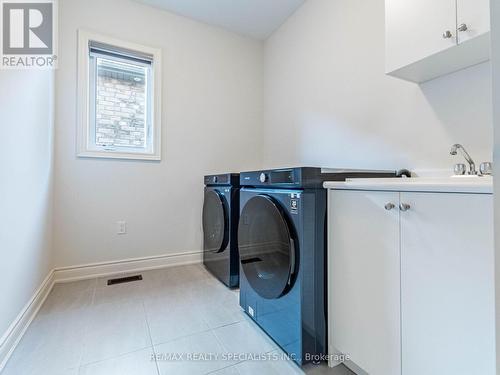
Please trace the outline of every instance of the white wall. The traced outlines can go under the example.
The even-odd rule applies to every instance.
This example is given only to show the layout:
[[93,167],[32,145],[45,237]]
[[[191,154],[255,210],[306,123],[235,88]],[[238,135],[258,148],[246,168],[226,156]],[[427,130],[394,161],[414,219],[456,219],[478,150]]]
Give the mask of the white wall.
[[[56,122],[56,145],[55,234],[56,266],[74,265],[127,258],[201,250],[201,216],[204,174],[250,169],[260,166],[260,148],[262,116],[262,43],[128,0],[65,0],[60,2],[60,57],[56,80],[57,103]],[[162,163],[88,159],[75,157],[76,59],[77,28],[84,28],[134,42],[161,47],[163,51],[163,158]],[[117,220],[127,220],[129,233],[120,237],[116,233]]]
[[264,136],[264,164],[269,167],[297,164],[335,167],[436,169],[449,168],[462,159],[449,157],[450,145],[462,142],[478,162],[492,159],[491,78],[489,64],[484,64],[432,81],[421,86],[384,75],[384,0],[309,0],[265,43]]
[[53,73],[49,71],[0,70],[0,126],[2,137],[0,152],[0,272],[2,279],[0,286],[0,346],[2,345],[1,337],[43,281],[51,268],[52,211],[53,101]]

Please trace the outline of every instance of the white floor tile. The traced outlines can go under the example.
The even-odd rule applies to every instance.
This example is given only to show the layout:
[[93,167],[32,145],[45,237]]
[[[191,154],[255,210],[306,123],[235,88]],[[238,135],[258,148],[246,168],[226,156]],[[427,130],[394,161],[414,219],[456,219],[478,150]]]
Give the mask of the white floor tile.
[[210,375],[240,375],[240,374],[237,369],[236,366],[232,365],[234,366],[227,367],[220,370],[214,371],[216,372],[211,372]]
[[176,287],[188,288],[192,285],[196,285],[205,280],[213,279],[212,277],[201,265],[185,265],[187,266],[171,267],[162,269],[147,271],[142,273],[145,280],[149,283],[151,287],[169,288]]
[[202,312],[206,322],[210,328],[216,328],[239,322],[244,321],[246,317],[243,311],[239,307],[238,305],[227,305],[216,303],[209,304],[205,304],[198,306]]
[[68,293],[80,292],[94,289],[96,286],[96,278],[84,280],[69,282],[64,282],[55,284],[52,291],[56,293],[63,292],[70,292]]
[[118,302],[101,304],[93,306],[89,311],[89,325],[83,341],[84,345],[82,364],[86,364],[97,361],[107,359],[151,346],[151,343],[145,314],[142,302],[138,301],[130,302]]
[[63,374],[79,366],[83,347],[82,339],[87,321],[87,310],[75,310],[63,313],[40,316],[35,319],[13,353],[1,375],[30,375]]
[[246,361],[235,366],[240,375],[252,375],[256,374],[263,375],[303,375],[304,373],[298,366],[291,362],[287,360],[279,359],[270,359],[266,360],[254,360]]
[[234,366],[238,372],[239,375],[251,375],[255,374],[264,375],[332,375],[356,375],[342,365],[335,368],[329,368],[326,363],[319,365],[315,365],[311,364],[307,365],[302,368],[298,367],[295,363],[283,356],[282,350],[278,350],[269,354],[269,357],[264,360],[252,360],[239,363]]
[[[227,352],[220,344],[216,337],[211,331],[208,331],[190,336],[154,347],[156,352],[161,375],[168,375],[172,374],[181,375],[189,375],[206,374],[232,365],[236,362],[227,357]],[[177,360],[172,360],[171,355],[177,355]]]
[[238,323],[218,328],[213,331],[223,345],[228,351],[244,354],[250,354],[250,355],[269,352],[277,349],[276,344],[254,324],[246,320],[245,320]]
[[[80,282],[56,285],[43,307],[10,359],[2,375],[78,375],[121,374],[155,375],[160,368],[161,375],[194,374],[233,375],[262,374],[353,375],[343,365],[331,370],[326,366],[306,366],[304,372],[290,361],[248,361],[249,356],[279,351],[277,345],[252,321],[240,310],[238,291],[230,290],[212,276],[200,264],[143,272],[143,281],[107,286],[107,278],[88,280]],[[179,353],[184,354],[184,360],[151,362],[152,343],[158,354]],[[197,354],[200,360],[187,360],[186,353]],[[211,360],[201,360],[200,356],[208,357],[212,353]]]
[[205,319],[203,313],[194,302],[187,297],[174,295],[148,299],[144,302],[153,345],[159,344],[179,338],[208,330],[210,328]]
[[80,368],[79,375],[158,375],[156,364],[152,356],[154,352],[152,348],[148,348],[143,350],[131,353],[111,359],[87,365]]
[[124,302],[122,301],[130,302],[134,300],[138,301],[142,301],[144,297],[147,292],[148,287],[143,280],[133,282],[99,287],[96,288],[93,303],[95,305],[106,303]]
[[56,313],[60,313],[72,310],[81,309],[90,306],[92,300],[95,287],[95,279],[87,280],[70,283],[55,284],[52,290],[45,301],[38,314],[38,316],[48,315]]
[[206,322],[212,328],[216,328],[234,323],[239,322],[245,319],[245,315],[239,305],[239,296],[214,279],[211,283],[207,282],[200,285],[200,287],[192,291],[193,299],[202,312]]
[[326,363],[324,363],[318,366],[313,365],[309,365],[305,366],[304,371],[307,375],[357,375],[351,371],[347,367],[340,365],[334,368],[329,368]]

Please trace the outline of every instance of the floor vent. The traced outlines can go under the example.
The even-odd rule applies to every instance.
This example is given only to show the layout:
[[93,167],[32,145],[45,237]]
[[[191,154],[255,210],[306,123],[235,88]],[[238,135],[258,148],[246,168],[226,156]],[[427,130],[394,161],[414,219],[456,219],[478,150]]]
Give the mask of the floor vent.
[[107,286],[112,285],[126,283],[135,281],[139,281],[143,279],[142,276],[143,275],[136,275],[134,276],[129,276],[120,278],[110,279],[107,282]]

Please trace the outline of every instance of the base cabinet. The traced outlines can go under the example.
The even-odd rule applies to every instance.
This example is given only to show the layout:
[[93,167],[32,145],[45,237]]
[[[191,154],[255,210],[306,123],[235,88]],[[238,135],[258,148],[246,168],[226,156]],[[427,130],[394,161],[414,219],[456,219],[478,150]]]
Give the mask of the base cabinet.
[[399,199],[399,193],[379,192],[361,194],[351,191],[340,191],[330,195],[329,240],[329,284],[330,296],[329,311],[331,318],[329,324],[331,343],[331,351],[348,354],[354,363],[371,374],[398,375],[401,369],[400,328],[398,323],[400,319],[400,289],[399,284],[400,272],[399,237],[399,211],[395,209],[387,211],[383,207],[388,204],[396,205]]
[[487,194],[431,193],[329,190],[329,240],[328,263],[329,303],[329,340],[330,354],[342,353],[349,356],[356,367],[371,375],[468,375],[472,374],[495,375],[495,337],[493,233],[493,195]]
[[410,206],[409,210],[401,213],[401,273],[402,373],[406,375],[438,375],[495,374],[494,289],[493,226],[493,204],[491,195],[475,194],[453,194],[401,193],[401,202]]

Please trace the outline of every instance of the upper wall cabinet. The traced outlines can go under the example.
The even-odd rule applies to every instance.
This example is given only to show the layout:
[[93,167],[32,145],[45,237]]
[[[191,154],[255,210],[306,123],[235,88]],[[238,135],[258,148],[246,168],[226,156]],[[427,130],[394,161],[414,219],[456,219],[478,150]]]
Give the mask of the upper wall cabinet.
[[479,36],[490,32],[490,23],[489,0],[457,0],[457,28],[458,42],[461,43]]
[[386,24],[386,70],[387,74],[407,80],[420,83],[489,60],[489,32],[490,28],[489,11],[489,0],[385,0]]

